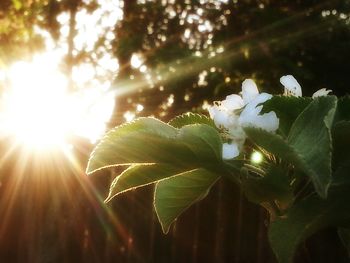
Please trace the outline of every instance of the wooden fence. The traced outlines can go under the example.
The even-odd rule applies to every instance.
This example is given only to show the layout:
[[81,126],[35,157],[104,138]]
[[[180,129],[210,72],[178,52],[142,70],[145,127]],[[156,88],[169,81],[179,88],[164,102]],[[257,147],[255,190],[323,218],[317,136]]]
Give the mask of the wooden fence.
[[[267,234],[268,217],[264,210],[252,204],[248,203],[238,188],[227,181],[221,180],[213,188],[208,197],[184,213],[174,225],[168,235],[163,234],[153,209],[152,187],[148,186],[121,195],[107,204],[102,203],[106,196],[111,178],[108,172],[100,172],[88,178],[81,169],[86,165],[87,156],[91,149],[79,145],[81,163],[73,165],[65,156],[45,157],[25,156],[17,149],[8,154],[11,144],[3,142],[1,147],[2,159],[0,166],[0,262],[41,263],[99,262],[103,263],[116,262],[128,263],[149,262],[165,263],[190,262],[194,263],[213,262],[271,263],[276,262],[268,243]],[[329,229],[315,236],[299,249],[295,262],[343,262],[345,252],[335,234],[335,230]]]

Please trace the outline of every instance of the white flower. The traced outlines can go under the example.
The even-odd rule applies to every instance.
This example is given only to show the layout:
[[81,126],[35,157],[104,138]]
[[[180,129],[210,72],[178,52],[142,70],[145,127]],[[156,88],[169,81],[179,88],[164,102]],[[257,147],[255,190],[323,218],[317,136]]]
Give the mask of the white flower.
[[236,142],[240,147],[239,147],[240,149],[243,145],[246,138],[246,135],[244,131],[242,126],[240,125],[239,120],[238,121],[239,116],[236,117],[236,122],[232,125],[228,127],[227,132],[228,137],[232,140]]
[[259,93],[256,83],[251,79],[247,79],[243,81],[242,86],[242,97],[245,105],[246,104],[247,104],[253,100]]
[[235,94],[227,96],[225,100],[216,103],[208,109],[210,116],[214,121],[215,125],[219,128],[225,130],[225,134],[231,143],[223,143],[223,159],[231,159],[237,157],[245,141],[246,137],[243,127],[247,127],[249,126],[261,128],[274,133],[278,128],[279,124],[279,120],[274,112],[264,113],[266,114],[260,114],[263,107],[261,104],[270,99],[272,95],[265,93],[260,94],[254,81],[250,79],[246,79],[242,84],[242,96]]
[[231,159],[232,159],[238,156],[240,151],[239,152],[238,145],[235,143],[224,143],[223,146],[222,154],[222,158],[226,160]]
[[232,94],[232,95],[227,96],[225,100],[221,101],[221,106],[225,108],[226,110],[231,111],[235,110],[240,109],[245,105],[244,101],[241,96],[240,96],[236,94]]
[[285,75],[287,76],[283,76],[280,78],[280,82],[284,87],[284,95],[290,95],[298,97],[300,97],[302,96],[302,92],[301,87],[297,80],[291,75]]
[[210,117],[214,120],[215,125],[219,128],[221,128],[225,127],[229,120],[230,116],[229,117],[229,112],[223,107],[220,105],[215,105],[208,108],[208,109]]
[[215,124],[218,128],[226,130],[230,138],[238,144],[239,148],[242,146],[245,140],[246,136],[243,130],[238,121],[239,115],[236,114],[236,111],[241,109],[245,106],[241,97],[235,94],[226,97],[226,99],[220,102],[216,102],[216,104],[208,108],[209,113],[211,118],[213,119]]
[[[281,84],[284,86],[284,95],[290,96],[289,95],[300,97],[302,96],[302,90],[300,85],[296,79],[291,75],[285,75],[287,76],[282,76],[280,79]],[[326,88],[322,88],[314,93],[312,96],[313,99],[319,97],[323,96],[327,96],[333,90],[326,90]]]
[[326,88],[323,88],[315,92],[312,96],[312,98],[320,97],[322,96],[326,96],[331,92],[333,91],[331,90],[326,90]]
[[244,127],[257,127],[265,130],[269,132],[274,132],[278,129],[279,125],[279,120],[275,112],[272,111],[268,113],[260,114],[263,107],[261,104],[272,98],[272,94],[261,93],[250,103],[245,107],[240,116],[239,119],[240,124]]

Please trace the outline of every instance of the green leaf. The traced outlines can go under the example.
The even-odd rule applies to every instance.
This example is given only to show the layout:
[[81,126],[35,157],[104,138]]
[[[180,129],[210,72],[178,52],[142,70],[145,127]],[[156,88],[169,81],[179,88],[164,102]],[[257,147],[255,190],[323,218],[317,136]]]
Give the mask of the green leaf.
[[336,114],[335,119],[335,123],[343,121],[350,121],[350,96],[346,96],[341,98],[338,100],[338,105]]
[[198,114],[189,112],[184,114],[183,114],[174,118],[171,120],[170,120],[168,124],[176,128],[180,128],[186,125],[195,124],[205,124],[215,128],[215,124],[214,124],[213,120],[206,116],[202,114]]
[[341,121],[334,125],[333,132],[333,161],[332,159],[333,170],[335,170],[341,167],[350,163],[350,121]]
[[110,188],[109,195],[106,200],[106,202],[110,201],[114,197],[119,194],[136,188],[157,182],[163,179],[186,171],[186,168],[176,167],[172,166],[163,164],[153,164],[149,165],[137,165],[131,166],[125,170],[118,176],[114,179],[112,183]]
[[342,227],[338,228],[338,233],[339,237],[342,242],[348,253],[349,258],[350,256],[350,229],[348,228],[347,228]]
[[229,160],[224,160],[223,164],[225,168],[231,171],[232,172],[236,173],[240,173],[241,169],[245,163],[245,161],[243,160],[235,159],[231,159]]
[[286,139],[278,135],[267,132],[261,129],[250,127],[244,129],[248,137],[255,143],[266,150],[286,161],[290,162],[310,177],[317,192],[324,199],[327,195],[327,190],[331,181],[331,154],[332,146],[331,133],[330,129],[332,125],[337,102],[336,97],[332,96],[318,98],[312,101],[298,117],[291,128],[288,138]]
[[286,137],[287,136],[292,125],[301,112],[309,105],[312,100],[311,98],[307,97],[282,96],[273,96],[270,100],[266,101],[263,105],[262,113],[266,113],[271,111],[275,112],[280,121],[279,128],[280,133]]
[[299,167],[303,166],[302,161],[296,152],[294,148],[289,145],[286,139],[279,135],[271,133],[265,130],[258,128],[251,127],[247,127],[243,129],[247,135],[254,143],[263,148],[269,152],[281,158],[286,161],[288,161]]
[[221,154],[222,142],[219,133],[213,128],[204,124],[187,125],[179,129],[174,128],[153,118],[141,118],[131,123],[115,128],[104,137],[93,152],[88,165],[87,172],[91,173],[97,170],[118,165],[132,165],[117,177],[112,183],[107,201],[111,200],[114,196],[122,192],[138,187],[157,182],[163,179],[198,168],[203,167],[216,173],[222,171],[221,165],[223,164]]
[[119,165],[148,164],[156,163],[167,164],[171,164],[184,167],[189,167],[193,168],[195,164],[215,169],[222,161],[221,154],[222,143],[219,133],[213,128],[207,125],[202,124],[188,125],[180,129],[175,128],[158,120],[151,118],[140,118],[131,123],[120,126],[107,133],[93,151],[90,158],[87,169],[87,173],[92,173],[97,170]]
[[195,124],[193,125],[188,125],[184,126],[179,130],[178,139],[182,142],[194,153],[204,166],[211,166],[216,164],[222,160],[222,143],[221,138],[218,132],[213,128],[207,125],[203,124]]
[[95,148],[90,157],[87,168],[87,173],[90,174],[97,170],[112,166],[120,165],[161,163],[175,163],[179,164],[186,163],[190,160],[196,159],[194,154],[183,144],[176,140],[178,130],[171,126],[153,118],[141,118],[130,123],[114,128],[104,136],[99,144]]
[[154,196],[154,204],[156,212],[164,233],[168,232],[171,225],[176,219],[181,214],[194,203],[203,199],[208,193],[213,184],[218,180],[219,176],[204,169],[195,169],[161,181],[156,184],[156,188]]
[[286,173],[286,169],[282,167],[275,165],[271,165],[266,172],[265,176],[261,177],[249,176],[242,177],[242,184],[243,190],[249,201],[259,204],[264,202],[268,202],[276,200],[282,203],[289,202],[293,197],[292,189],[290,185],[289,179]]
[[294,123],[288,136],[288,144],[292,146],[300,157],[304,165],[302,167],[305,173],[310,177],[317,192],[321,197],[326,198],[327,194],[327,191],[331,181],[331,168],[332,148],[331,129],[333,122],[337,104],[337,98],[334,96],[325,96],[314,99],[309,105],[299,116]]
[[277,258],[280,263],[292,263],[295,251],[300,243],[313,234],[323,228],[330,226],[341,226],[350,222],[350,212],[349,208],[350,196],[350,189],[349,185],[341,185],[341,186],[330,188],[328,199],[321,199],[318,195],[314,194],[301,201],[292,207],[286,215],[271,223],[269,231],[269,238],[271,246]]

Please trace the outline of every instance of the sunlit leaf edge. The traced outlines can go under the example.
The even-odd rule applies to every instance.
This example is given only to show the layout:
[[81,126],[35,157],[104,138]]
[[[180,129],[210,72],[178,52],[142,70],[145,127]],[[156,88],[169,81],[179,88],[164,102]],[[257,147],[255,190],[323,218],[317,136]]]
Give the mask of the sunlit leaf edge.
[[[331,163],[332,161],[332,136],[331,131],[337,107],[337,97],[333,96],[323,96],[315,99],[304,109],[293,123],[287,138],[288,144],[292,147],[299,157],[303,164],[301,168],[311,179],[316,191],[322,198],[326,198],[327,196],[328,189],[331,183],[332,175]],[[320,145],[320,142],[310,143],[310,139],[316,138],[315,133],[319,133],[323,130],[318,129],[312,133],[307,131],[317,129],[311,125],[308,117],[312,113],[315,109],[314,114],[319,115],[321,110],[325,110],[323,117],[320,123],[324,125],[324,131],[326,134],[326,139],[328,140],[324,146],[327,147],[327,151],[323,152],[324,158],[328,162],[320,162],[328,167],[322,170],[323,178],[317,172],[318,165],[312,165],[311,160],[317,160],[319,155],[308,156],[313,148]],[[316,111],[319,106],[325,106],[321,104],[327,104],[328,108],[321,107],[320,111]],[[305,141],[309,142],[307,145],[303,141],[303,136]],[[305,146],[309,146],[309,150],[305,150]],[[310,118],[313,120],[317,120],[317,118]]]
[[[108,165],[98,165],[94,163],[96,160],[96,156],[98,156],[99,151],[103,150],[104,145],[109,145],[110,140],[114,140],[112,137],[121,132],[121,134],[133,132],[131,130],[135,125],[142,124],[142,122],[153,122],[156,124],[161,125],[164,129],[163,133],[157,126],[157,129],[151,128],[150,126],[143,129],[153,134],[158,135],[164,138],[170,138],[175,137],[177,133],[177,129],[155,118],[151,117],[142,117],[134,120],[135,121],[130,122],[117,126],[109,131],[104,135],[100,141],[94,148],[90,155],[87,166],[86,170],[86,174],[90,175],[95,172],[103,169],[123,165],[141,164],[141,163],[135,162],[116,163]],[[144,164],[151,164],[155,162],[141,162]],[[133,131],[138,133],[138,130]]]
[[[189,208],[194,204],[204,199],[208,194],[213,185],[219,180],[220,176],[201,168],[202,169],[195,169],[187,172],[187,173],[191,173],[197,171],[202,171],[206,173],[210,174],[214,177],[212,182],[207,186],[205,190],[200,193],[197,198],[194,199],[185,206],[182,209],[180,213],[177,213],[176,217],[175,217],[168,222],[164,222],[160,214],[159,210],[159,206],[157,206],[157,194],[159,190],[159,185],[163,182],[171,182],[172,178],[176,180],[179,176],[174,176],[174,177],[163,180],[157,183],[156,184],[154,195],[154,201],[153,201],[156,214],[159,221],[161,225],[163,232],[163,233],[167,234],[168,233],[171,226],[181,214],[182,214]],[[183,173],[182,176],[186,175],[186,173]]]
[[182,114],[173,118],[173,119],[168,122],[168,124],[176,128],[180,128],[186,125],[195,124],[205,124],[212,127],[216,129],[216,127],[212,119],[203,114],[188,112],[183,114]]
[[[191,170],[198,169],[198,168],[187,169],[189,168],[187,167],[177,167],[171,166],[168,164],[161,164],[157,163],[159,164],[143,164],[131,165],[114,179],[111,184],[108,197],[106,198],[105,202],[109,202],[111,200],[116,196],[137,188],[153,184],[172,177],[180,175],[187,172]],[[124,175],[131,172],[131,173],[136,169],[148,169],[146,168],[153,169],[158,169],[162,170],[164,168],[169,168],[173,169],[173,172],[168,175],[160,176],[159,179],[154,180],[138,184],[138,185],[131,186],[121,191],[113,191],[113,188],[117,185]]]

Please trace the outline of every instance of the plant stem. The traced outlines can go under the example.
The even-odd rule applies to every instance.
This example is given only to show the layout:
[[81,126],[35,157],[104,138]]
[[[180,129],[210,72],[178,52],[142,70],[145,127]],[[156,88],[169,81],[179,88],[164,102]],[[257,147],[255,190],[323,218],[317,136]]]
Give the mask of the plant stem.
[[258,167],[248,164],[244,164],[244,167],[248,169],[247,170],[255,173],[262,177],[264,177],[266,173],[265,172],[265,171]]

